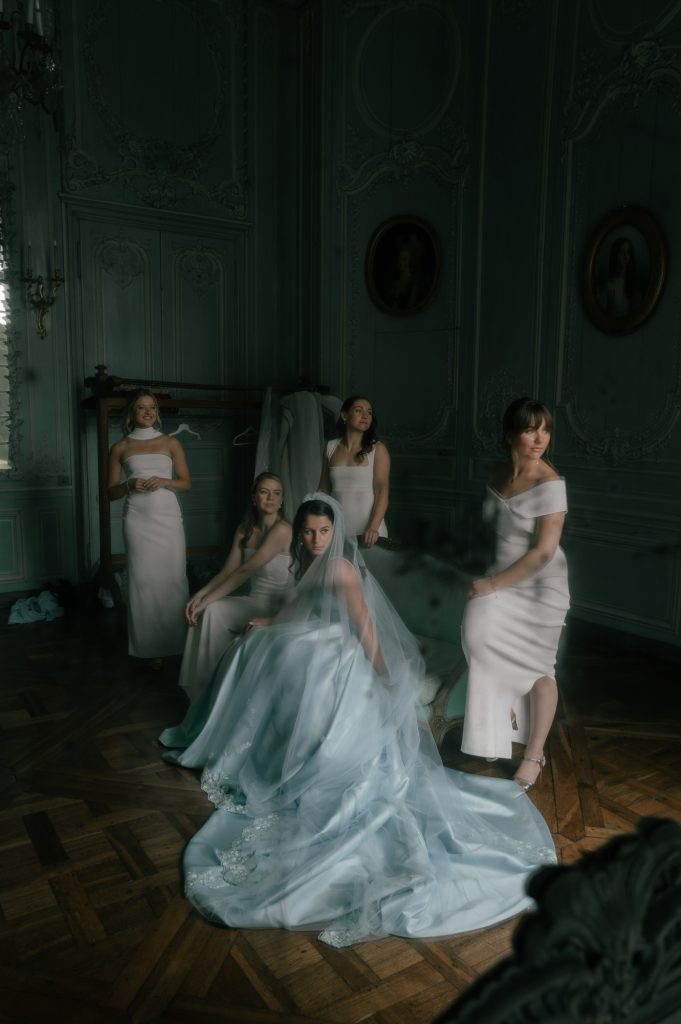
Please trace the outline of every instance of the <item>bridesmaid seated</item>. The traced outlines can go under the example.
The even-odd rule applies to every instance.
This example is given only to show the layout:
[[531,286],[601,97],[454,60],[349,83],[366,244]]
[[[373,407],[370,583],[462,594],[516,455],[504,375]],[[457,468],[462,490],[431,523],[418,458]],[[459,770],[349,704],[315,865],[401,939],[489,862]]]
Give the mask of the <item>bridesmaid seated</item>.
[[503,417],[503,440],[508,452],[507,460],[494,468],[488,483],[483,515],[494,528],[496,540],[495,558],[485,577],[473,580],[462,626],[462,638],[469,668],[462,751],[492,760],[512,757],[512,740],[526,744],[515,782],[525,791],[534,785],[545,763],[544,746],[555,715],[558,694],[555,673],[557,648],[570,602],[566,558],[559,544],[567,511],[566,484],[547,459],[554,426],[550,411],[536,400],[521,397],[510,404]]
[[[283,517],[284,490],[281,478],[269,473],[260,473],[254,482],[251,493],[251,505],[235,534],[230,552],[224,566],[207,584],[194,594],[186,606],[185,617],[189,627],[180,674],[179,683],[193,702],[208,683],[217,664],[229,643],[241,632],[253,616],[266,616],[276,614],[283,602],[286,590],[293,581],[289,570],[290,560],[291,526]],[[228,596],[249,580],[250,588],[248,596]]]
[[328,442],[322,457],[322,471],[319,483],[319,491],[330,494],[341,504],[348,535],[357,536],[366,546],[373,546],[379,538],[389,536],[384,521],[389,499],[390,457],[386,445],[377,439],[377,423],[370,401],[363,396],[351,396],[343,403],[337,425],[338,438]]

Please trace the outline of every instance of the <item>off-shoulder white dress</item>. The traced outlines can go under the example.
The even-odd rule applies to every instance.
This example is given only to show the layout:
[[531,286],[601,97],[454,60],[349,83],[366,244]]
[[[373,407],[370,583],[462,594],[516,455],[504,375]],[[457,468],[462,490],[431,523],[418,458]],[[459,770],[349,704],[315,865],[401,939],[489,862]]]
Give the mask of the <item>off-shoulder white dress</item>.
[[[552,559],[539,572],[515,585],[501,589],[488,596],[469,600],[462,624],[462,640],[469,667],[462,749],[465,753],[487,757],[511,758],[513,741],[526,743],[529,735],[529,693],[536,680],[544,676],[555,677],[557,647],[570,601],[566,557],[559,546]],[[503,571],[526,553],[534,541],[537,517],[568,510],[564,479],[547,481],[509,498],[504,498],[488,486],[484,507],[484,518],[493,521],[496,539],[495,560],[489,571],[490,575]],[[511,709],[514,713],[517,730],[513,728]]]

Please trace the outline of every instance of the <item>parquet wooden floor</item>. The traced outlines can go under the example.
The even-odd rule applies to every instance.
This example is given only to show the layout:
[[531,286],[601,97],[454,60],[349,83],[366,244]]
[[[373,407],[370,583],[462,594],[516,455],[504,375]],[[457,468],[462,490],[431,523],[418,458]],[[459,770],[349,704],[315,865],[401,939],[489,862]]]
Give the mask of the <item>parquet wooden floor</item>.
[[[183,717],[184,698],[176,687],[177,660],[157,674],[138,670],[126,657],[124,630],[116,614],[94,610],[51,623],[0,628],[3,673],[0,696],[0,1021],[66,1021],[75,1024],[112,1024],[125,1021],[182,1024],[281,1022],[288,1024],[407,1024],[432,1022],[471,981],[508,952],[515,920],[485,931],[438,941],[412,942],[391,938],[341,951],[319,944],[314,934],[220,929],[204,921],[183,898],[179,862],[186,841],[212,810],[194,773],[164,764],[155,739],[163,727]],[[677,666],[625,652],[575,628],[569,631],[563,674],[563,703],[550,745],[550,766],[533,797],[549,822],[562,860],[568,862],[651,813],[681,819],[681,698]],[[448,763],[462,770],[500,774],[507,769],[461,756],[453,729],[442,751]]]

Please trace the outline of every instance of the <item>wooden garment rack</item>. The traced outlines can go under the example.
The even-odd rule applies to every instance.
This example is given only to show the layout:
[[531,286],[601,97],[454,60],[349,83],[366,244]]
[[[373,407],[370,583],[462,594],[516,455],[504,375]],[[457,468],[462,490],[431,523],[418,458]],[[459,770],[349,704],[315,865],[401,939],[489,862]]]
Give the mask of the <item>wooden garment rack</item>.
[[[119,589],[114,576],[114,569],[125,565],[125,555],[112,555],[110,502],[108,495],[109,419],[111,413],[123,410],[128,400],[130,391],[143,386],[154,393],[160,409],[175,412],[181,409],[197,409],[220,412],[240,413],[259,418],[262,402],[268,385],[231,386],[115,377],[108,374],[106,365],[96,366],[96,376],[86,378],[84,384],[93,393],[80,402],[83,409],[97,412],[97,450],[100,546],[99,568],[96,577],[98,584],[110,590],[116,599],[120,601]],[[289,388],[278,387],[271,389],[279,395],[305,390],[328,395],[329,387],[322,385],[312,385],[302,378]],[[227,393],[229,397],[201,398],[171,397],[166,389]],[[186,549],[188,556],[214,554],[223,548],[203,547]]]

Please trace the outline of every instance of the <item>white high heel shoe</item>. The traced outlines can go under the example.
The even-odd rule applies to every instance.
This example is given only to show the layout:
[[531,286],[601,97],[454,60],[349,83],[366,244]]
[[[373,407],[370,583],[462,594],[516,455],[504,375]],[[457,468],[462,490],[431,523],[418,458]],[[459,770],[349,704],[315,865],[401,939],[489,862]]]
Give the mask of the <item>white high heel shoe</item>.
[[527,792],[541,781],[543,767],[546,765],[546,759],[544,755],[539,758],[535,758],[527,756],[523,756],[520,762],[525,761],[535,763],[539,765],[539,772],[537,778],[533,781],[527,780],[518,775],[514,775],[514,780],[523,791]]

